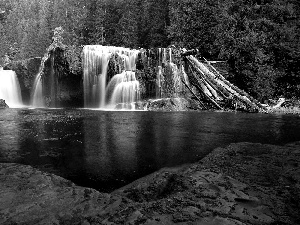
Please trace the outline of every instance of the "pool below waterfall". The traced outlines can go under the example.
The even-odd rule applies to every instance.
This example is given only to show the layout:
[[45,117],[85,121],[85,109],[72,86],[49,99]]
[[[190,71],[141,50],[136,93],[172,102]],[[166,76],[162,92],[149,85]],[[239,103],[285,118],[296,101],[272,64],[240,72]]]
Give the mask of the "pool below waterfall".
[[80,109],[24,109],[7,109],[1,110],[0,119],[0,162],[13,162],[31,165],[41,170],[56,174],[70,180],[79,185],[91,187],[104,192],[109,192],[164,167],[178,166],[200,160],[215,148],[225,146],[234,142],[254,142],[274,144],[282,144],[300,140],[300,115],[252,114],[221,112],[158,112],[136,111],[107,111]]

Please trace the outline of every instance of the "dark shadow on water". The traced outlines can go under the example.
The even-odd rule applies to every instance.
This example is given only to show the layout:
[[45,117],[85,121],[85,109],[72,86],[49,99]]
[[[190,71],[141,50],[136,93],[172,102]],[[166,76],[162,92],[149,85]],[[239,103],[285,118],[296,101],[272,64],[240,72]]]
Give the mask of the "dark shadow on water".
[[175,166],[198,161],[215,148],[225,146],[234,142],[256,142],[274,144],[282,144],[300,140],[300,117],[293,115],[278,115],[206,112],[162,112],[116,111],[110,112],[104,111],[60,109],[55,110],[37,109],[10,109],[4,110],[0,117],[0,162],[14,162],[31,165],[44,171],[53,173],[71,180],[78,185],[92,187],[104,192],[109,192],[163,167]]

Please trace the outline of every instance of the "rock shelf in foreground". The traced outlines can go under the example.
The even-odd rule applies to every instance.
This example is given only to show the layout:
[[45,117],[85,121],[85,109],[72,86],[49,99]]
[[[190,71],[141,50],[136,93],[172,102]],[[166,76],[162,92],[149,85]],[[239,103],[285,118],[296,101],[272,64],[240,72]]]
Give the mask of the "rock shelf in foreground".
[[282,146],[266,145],[254,143],[240,143],[232,144],[225,148],[218,148],[199,162],[178,168],[166,168],[138,180],[124,187],[109,194],[104,194],[92,189],[76,186],[71,182],[60,177],[40,171],[29,166],[14,164],[0,164],[0,224],[124,224],[188,224],[219,225],[234,224],[240,225],[247,224],[300,224],[300,142]]

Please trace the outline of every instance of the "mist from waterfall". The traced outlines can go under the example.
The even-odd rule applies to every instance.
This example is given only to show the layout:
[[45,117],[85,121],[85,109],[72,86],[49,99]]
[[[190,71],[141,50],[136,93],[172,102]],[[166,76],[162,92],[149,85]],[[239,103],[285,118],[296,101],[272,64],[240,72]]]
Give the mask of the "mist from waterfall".
[[11,70],[3,70],[1,67],[0,72],[0,99],[4,99],[8,106],[12,108],[16,108],[23,107],[23,106],[20,87],[18,79],[15,72]]

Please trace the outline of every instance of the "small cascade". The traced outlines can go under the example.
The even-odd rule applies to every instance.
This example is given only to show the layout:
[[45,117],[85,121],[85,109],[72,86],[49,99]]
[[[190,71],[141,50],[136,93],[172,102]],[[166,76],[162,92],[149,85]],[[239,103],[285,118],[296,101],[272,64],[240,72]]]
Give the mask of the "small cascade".
[[162,96],[162,84],[161,80],[162,82],[161,76],[162,78],[162,66],[158,66],[157,68],[156,81],[156,98],[161,98]]
[[[134,72],[129,71],[136,71],[136,61],[139,51],[121,47],[94,45],[89,45],[84,47],[83,51],[84,59],[83,61],[84,65],[84,102],[85,108],[106,108],[111,106],[111,104],[126,103],[132,101],[136,101],[137,98],[131,93],[136,93],[138,89],[138,82],[135,78]],[[114,77],[113,75],[109,81],[108,73],[109,63],[112,59],[113,56],[118,58],[115,72]]]
[[169,62],[172,63],[172,50],[173,49],[169,48]]
[[120,74],[115,75],[111,80],[109,83],[106,91],[109,99],[109,105],[112,106],[119,105],[123,106],[121,108],[131,109],[135,109],[134,104],[131,103],[138,101],[140,98],[139,82],[137,81],[135,76],[135,72],[129,71],[125,71]]
[[183,93],[185,88],[183,83],[181,80],[181,76],[183,76],[183,80],[188,84],[188,79],[185,75],[187,74],[182,73],[182,68],[177,66],[175,62],[177,58],[173,58],[174,51],[170,48],[158,48],[156,58],[158,61],[156,64],[157,69],[156,70],[156,97],[157,99],[161,98],[178,97]]
[[46,107],[45,99],[43,93],[44,93],[43,88],[43,83],[42,76],[44,73],[45,62],[47,58],[45,57],[44,57],[41,62],[41,67],[40,65],[39,71],[35,78],[32,91],[31,94],[31,106],[37,108],[42,108]]
[[42,80],[41,73],[39,73],[36,77],[34,82],[32,98],[32,107],[39,108],[44,108],[46,106],[45,101],[43,95],[43,91]]
[[160,47],[158,50],[158,62],[156,78],[156,98],[161,98],[162,90],[161,84],[162,70],[162,50]]
[[23,106],[21,94],[20,86],[15,72],[11,70],[4,70],[0,67],[0,99],[1,99],[5,100],[8,106],[12,108],[16,108],[21,107]]
[[61,80],[66,74],[65,70],[69,70],[66,67],[66,61],[64,57],[64,50],[58,47],[53,49],[47,51],[47,52],[42,59],[39,71],[36,75],[31,94],[31,106],[35,108],[45,108],[43,107],[56,108],[61,107]]

